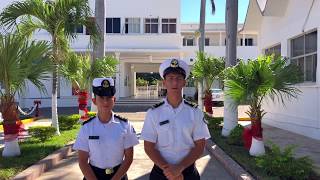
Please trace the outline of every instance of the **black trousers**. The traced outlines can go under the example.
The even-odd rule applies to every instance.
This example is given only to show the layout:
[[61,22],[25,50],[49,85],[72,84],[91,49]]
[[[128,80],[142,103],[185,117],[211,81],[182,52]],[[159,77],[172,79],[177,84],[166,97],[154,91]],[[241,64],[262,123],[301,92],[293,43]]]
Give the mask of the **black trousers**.
[[[93,166],[90,164],[89,164],[98,180],[109,180],[114,176],[118,169],[119,169],[120,165],[117,166],[113,168],[114,172],[110,174],[106,174],[105,171],[105,169],[103,169]],[[122,179],[120,180],[128,180],[128,178],[126,174],[122,177]],[[86,180],[85,176],[83,179]]]
[[[184,170],[183,169],[182,175],[183,173],[184,180],[200,180],[200,176],[198,171],[195,166],[195,164],[192,164]],[[154,166],[150,174],[149,180],[167,180],[166,176],[164,175],[163,170],[159,167],[155,165]]]

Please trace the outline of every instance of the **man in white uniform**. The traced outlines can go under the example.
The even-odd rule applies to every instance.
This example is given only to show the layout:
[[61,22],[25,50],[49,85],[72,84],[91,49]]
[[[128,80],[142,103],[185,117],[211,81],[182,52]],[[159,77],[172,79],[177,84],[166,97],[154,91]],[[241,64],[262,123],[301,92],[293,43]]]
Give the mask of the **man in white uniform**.
[[115,92],[114,82],[112,78],[97,78],[93,80],[93,89],[94,97],[92,100],[97,107],[97,116],[90,119],[84,122],[80,130],[73,149],[78,150],[78,159],[80,168],[84,176],[84,179],[93,180],[107,180],[112,179],[116,180],[120,179],[124,180],[128,179],[126,173],[130,166],[133,160],[133,147],[139,143],[135,133],[134,129],[127,119],[125,119],[114,114],[112,110],[114,106],[115,100],[114,96]]
[[182,89],[186,84],[186,79],[190,73],[188,65],[184,61],[176,59],[170,59],[163,62],[160,66],[159,73],[163,79],[163,83],[167,90],[167,97],[163,102],[156,105],[151,109],[148,110],[141,134],[141,137],[144,141],[144,145],[145,151],[150,158],[155,164],[151,172],[150,177],[151,180],[179,179],[190,180],[198,180],[200,177],[194,163],[203,153],[206,139],[211,138],[206,124],[204,120],[203,112],[195,105],[187,101],[182,98]]

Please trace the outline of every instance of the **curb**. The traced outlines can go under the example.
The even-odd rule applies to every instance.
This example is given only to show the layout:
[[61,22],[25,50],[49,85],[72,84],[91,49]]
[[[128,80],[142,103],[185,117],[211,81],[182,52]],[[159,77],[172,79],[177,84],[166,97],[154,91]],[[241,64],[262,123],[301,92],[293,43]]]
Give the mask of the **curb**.
[[219,161],[232,177],[238,180],[254,180],[254,178],[247,172],[237,163],[231,158],[219,147],[210,139],[206,141],[206,148],[212,156],[213,156]]
[[[30,119],[25,119],[21,120],[22,124],[28,124],[35,121],[37,119],[35,118],[28,118]],[[3,125],[0,125],[0,132],[4,131],[3,130]]]
[[42,174],[50,169],[59,163],[60,160],[64,159],[71,154],[72,150],[73,142],[66,145],[66,146],[62,148],[57,150],[43,159],[39,161],[35,164],[29,167],[14,177],[13,180],[31,180],[36,179],[42,175]]

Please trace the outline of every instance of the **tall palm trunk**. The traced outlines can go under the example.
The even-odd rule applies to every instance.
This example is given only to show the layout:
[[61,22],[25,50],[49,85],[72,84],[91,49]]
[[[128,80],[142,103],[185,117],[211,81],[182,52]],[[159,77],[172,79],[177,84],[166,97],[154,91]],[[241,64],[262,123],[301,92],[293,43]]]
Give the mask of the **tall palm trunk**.
[[18,142],[18,127],[17,123],[16,123],[19,119],[16,106],[14,101],[14,97],[9,95],[7,96],[3,96],[0,101],[0,110],[2,114],[4,121],[3,120],[4,134],[4,139],[5,143],[3,153],[2,151],[2,156],[5,157],[17,156],[21,154]]
[[[226,3],[226,43],[227,41],[226,48],[226,68],[229,67],[234,66],[236,63],[237,54],[236,51],[237,41],[237,37],[238,5],[238,0],[227,0]],[[233,100],[229,96],[225,96],[224,103],[224,123],[222,131],[222,135],[224,136],[228,136],[230,134],[231,130],[235,128],[237,124],[238,118],[238,110],[237,106]],[[228,89],[225,85],[225,91]]]
[[[198,44],[199,48],[199,52],[204,52],[205,38],[205,18],[206,4],[206,0],[201,0],[200,13],[200,22],[199,26],[200,36]],[[199,82],[198,83],[198,105],[201,110],[203,110],[203,82],[201,81]]]
[[53,64],[54,64],[52,75],[52,106],[51,104],[52,110],[52,126],[56,128],[56,134],[59,135],[60,135],[59,125],[58,120],[57,101],[58,83],[58,68],[59,66],[58,61],[59,55],[58,57],[57,39],[54,35],[53,38],[53,56],[54,60]]
[[[96,0],[95,3],[95,16],[97,25],[99,30],[100,30],[101,36],[100,41],[97,42],[93,44],[93,60],[94,62],[97,58],[101,58],[105,56],[105,39],[106,27],[105,10],[106,6],[105,5],[105,1],[103,0]],[[97,111],[97,109],[95,105],[91,101],[91,111]]]

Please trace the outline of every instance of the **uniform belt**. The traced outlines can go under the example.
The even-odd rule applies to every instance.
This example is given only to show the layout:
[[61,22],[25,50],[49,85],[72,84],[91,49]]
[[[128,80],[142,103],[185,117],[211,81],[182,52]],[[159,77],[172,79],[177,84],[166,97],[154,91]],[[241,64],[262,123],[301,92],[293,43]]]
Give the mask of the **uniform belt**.
[[113,174],[117,171],[121,164],[118,165],[114,167],[108,168],[103,169],[101,168],[96,167],[90,164],[89,164],[94,172],[105,173],[103,174],[109,175]]

